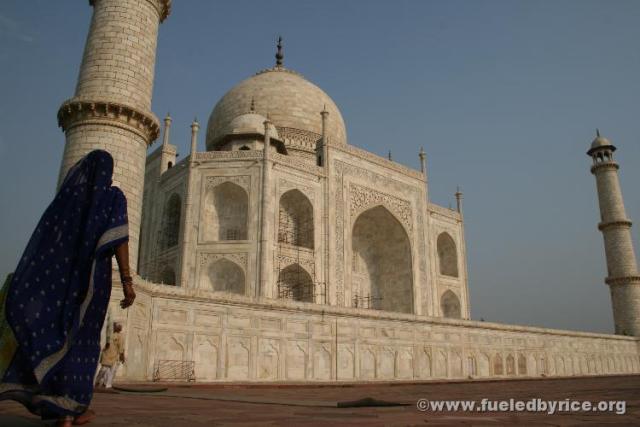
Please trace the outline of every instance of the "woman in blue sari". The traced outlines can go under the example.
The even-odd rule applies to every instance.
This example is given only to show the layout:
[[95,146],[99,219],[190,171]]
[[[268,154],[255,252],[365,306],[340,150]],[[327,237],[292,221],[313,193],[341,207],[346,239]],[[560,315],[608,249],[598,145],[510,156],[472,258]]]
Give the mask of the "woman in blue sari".
[[88,408],[93,394],[93,381],[100,351],[100,336],[111,292],[112,255],[116,255],[125,297],[120,303],[123,308],[129,307],[135,299],[128,263],[128,228],[126,198],[120,189],[112,186],[113,160],[107,151],[97,150],[91,152],[70,169],[53,201],[46,210],[33,233],[13,275],[0,291],[0,400],[11,399],[21,402],[29,411],[46,419],[57,419],[60,426],[85,423],[95,416]]

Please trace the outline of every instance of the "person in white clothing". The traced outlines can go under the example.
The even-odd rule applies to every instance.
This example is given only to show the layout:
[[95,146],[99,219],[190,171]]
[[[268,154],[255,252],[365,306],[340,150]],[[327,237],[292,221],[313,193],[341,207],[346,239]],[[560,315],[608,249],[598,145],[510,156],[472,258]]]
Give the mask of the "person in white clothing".
[[119,363],[125,363],[125,359],[122,334],[121,336],[122,326],[118,323],[114,323],[113,328],[114,333],[112,334],[103,351],[100,360],[101,367],[96,382],[96,387],[112,388],[112,383],[119,365]]

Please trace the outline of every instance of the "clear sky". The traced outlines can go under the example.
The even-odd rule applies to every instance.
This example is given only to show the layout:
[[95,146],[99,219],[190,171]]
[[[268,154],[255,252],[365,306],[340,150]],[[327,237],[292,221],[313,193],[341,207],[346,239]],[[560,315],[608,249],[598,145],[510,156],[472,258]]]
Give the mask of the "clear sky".
[[[160,118],[170,111],[173,118],[172,139],[183,156],[188,152],[189,124],[196,115],[204,127],[215,102],[235,84],[274,63],[275,40],[280,33],[285,42],[285,66],[298,71],[325,90],[341,109],[347,126],[349,143],[384,156],[390,148],[396,161],[419,169],[418,150],[421,145],[427,151],[431,200],[448,207],[457,184],[463,188],[472,318],[502,322],[604,332],[612,331],[611,303],[603,278],[606,273],[594,180],[589,171],[590,159],[585,155],[597,127],[616,144],[628,217],[637,222],[632,231],[637,250],[640,225],[640,108],[640,2],[632,0],[496,1],[461,0],[445,1],[174,0],[172,15],[160,27],[153,109]],[[53,196],[64,144],[64,134],[57,128],[56,113],[60,103],[73,95],[92,10],[87,1],[3,0],[0,4],[0,193],[0,275],[13,270],[36,223]],[[199,149],[205,149],[202,131]]]

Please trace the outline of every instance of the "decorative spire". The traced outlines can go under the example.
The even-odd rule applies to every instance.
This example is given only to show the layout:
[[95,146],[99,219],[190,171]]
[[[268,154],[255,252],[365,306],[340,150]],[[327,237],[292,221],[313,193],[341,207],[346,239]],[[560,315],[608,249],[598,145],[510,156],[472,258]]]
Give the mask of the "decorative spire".
[[282,38],[280,35],[278,38],[277,48],[277,52],[275,56],[276,60],[276,67],[283,67],[283,62],[284,56],[282,48],[283,48],[282,43]]
[[597,137],[600,137],[600,133],[598,128],[596,128],[596,133]]
[[265,119],[263,123],[264,127],[264,137],[263,156],[265,163],[269,159],[270,155],[271,139],[271,135],[272,123],[270,120],[268,112]]
[[458,213],[462,213],[462,201],[463,195],[461,191],[459,186],[457,186],[457,189],[455,195],[457,206],[457,211]]
[[425,174],[426,172],[426,164],[425,160],[426,158],[426,154],[423,147],[420,147],[419,156],[421,166],[421,170],[422,174]]
[[388,152],[388,160],[392,161],[392,154],[390,149]]
[[199,124],[196,116],[191,125],[191,145],[189,163],[190,166],[194,166],[196,154],[197,148],[197,136],[199,128]]
[[163,143],[163,147],[167,147],[169,143],[169,131],[171,126],[172,120],[172,119],[169,112],[164,119],[164,128]]

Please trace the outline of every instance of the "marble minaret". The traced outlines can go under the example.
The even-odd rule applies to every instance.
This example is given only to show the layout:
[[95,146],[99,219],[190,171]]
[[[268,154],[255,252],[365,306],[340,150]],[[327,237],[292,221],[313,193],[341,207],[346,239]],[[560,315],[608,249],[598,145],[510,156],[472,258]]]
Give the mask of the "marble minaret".
[[618,178],[619,165],[614,160],[613,153],[616,149],[609,140],[600,136],[599,131],[587,153],[593,160],[591,171],[595,176],[599,201],[601,221],[597,227],[603,234],[607,267],[607,277],[605,281],[610,288],[616,334],[640,336],[640,276],[638,272],[631,234],[631,221],[627,218],[622,195]]
[[59,184],[72,165],[93,149],[103,149],[111,153],[114,159],[114,184],[120,187],[127,197],[129,222],[131,269],[137,271],[138,248],[141,218],[142,198],[147,147],[157,138],[159,131],[159,121],[151,111],[151,103],[156,55],[156,48],[159,25],[170,13],[171,0],[89,0],[94,9],[74,96],[63,103],[58,112],[58,121],[66,136],[66,141],[59,178]]

